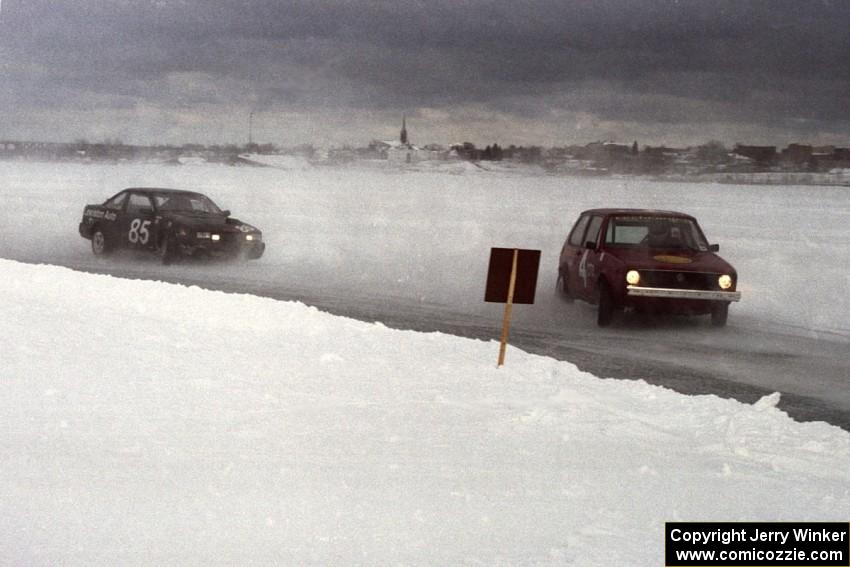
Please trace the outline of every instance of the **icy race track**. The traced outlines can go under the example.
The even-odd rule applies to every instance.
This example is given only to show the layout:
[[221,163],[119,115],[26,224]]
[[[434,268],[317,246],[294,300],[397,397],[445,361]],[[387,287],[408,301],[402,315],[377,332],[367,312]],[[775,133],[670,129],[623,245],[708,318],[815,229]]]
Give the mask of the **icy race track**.
[[[516,170],[485,171],[460,165],[427,167],[399,171],[372,167],[287,170],[209,166],[33,164],[0,162],[0,257],[135,278],[153,279],[301,301],[327,311],[403,329],[432,330],[489,340],[498,336],[502,307],[483,303],[483,287],[490,246],[534,248],[543,250],[536,305],[517,307],[510,343],[527,351],[567,360],[598,376],[641,379],[691,394],[711,393],[752,403],[772,391],[782,392],[780,407],[799,420],[823,420],[850,430],[850,246],[850,191],[846,188],[678,184],[629,179],[607,180],[572,179]],[[698,217],[711,242],[721,243],[721,254],[738,268],[744,300],[731,309],[729,328],[716,330],[703,318],[660,318],[649,322],[628,316],[606,331],[595,328],[592,306],[563,304],[553,294],[557,256],[565,235],[580,210],[601,206],[653,207],[686,211]],[[202,191],[240,218],[263,229],[268,246],[266,257],[249,265],[188,263],[164,268],[151,258],[123,255],[105,262],[95,260],[76,230],[84,203],[97,203],[127,186],[177,187]]]

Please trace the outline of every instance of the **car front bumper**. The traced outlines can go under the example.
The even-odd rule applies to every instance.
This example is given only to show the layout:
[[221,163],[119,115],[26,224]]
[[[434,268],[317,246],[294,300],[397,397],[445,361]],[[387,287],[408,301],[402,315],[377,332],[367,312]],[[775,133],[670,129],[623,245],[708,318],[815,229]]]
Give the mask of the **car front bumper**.
[[92,224],[84,221],[79,224],[79,233],[82,237],[90,240],[92,237]]
[[181,254],[188,256],[205,256],[217,258],[230,258],[243,257],[249,259],[259,259],[263,254],[266,247],[265,242],[260,240],[250,241],[238,241],[229,239],[218,241],[200,241],[196,240],[188,241],[177,241]]
[[260,241],[256,241],[251,245],[246,245],[243,249],[245,256],[249,259],[256,259],[260,258],[263,254],[266,246],[264,242]]
[[741,300],[741,291],[723,291],[703,290],[660,288],[642,287],[629,285],[627,288],[627,295],[631,297],[644,297],[674,299],[682,299],[714,301],[736,302]]

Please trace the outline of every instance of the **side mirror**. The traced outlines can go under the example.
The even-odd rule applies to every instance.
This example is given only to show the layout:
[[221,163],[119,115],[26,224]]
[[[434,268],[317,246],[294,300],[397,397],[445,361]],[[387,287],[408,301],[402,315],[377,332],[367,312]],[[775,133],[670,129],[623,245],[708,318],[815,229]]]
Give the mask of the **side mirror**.
[[223,210],[222,213],[225,217],[229,217],[231,215],[231,211],[229,210]]
[[719,244],[712,244],[710,245],[709,246],[709,251],[712,252],[718,252],[720,248]]
[[153,215],[154,211],[152,207],[142,207],[139,209],[139,213],[143,215]]
[[586,249],[591,250],[596,250],[596,243],[592,241],[586,241],[585,246]]

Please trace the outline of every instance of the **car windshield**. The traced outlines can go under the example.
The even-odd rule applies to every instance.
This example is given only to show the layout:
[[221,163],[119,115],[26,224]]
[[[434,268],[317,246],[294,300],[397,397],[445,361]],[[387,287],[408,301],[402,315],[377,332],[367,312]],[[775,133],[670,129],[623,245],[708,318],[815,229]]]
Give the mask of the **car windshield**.
[[691,219],[676,217],[654,216],[622,216],[610,218],[605,241],[608,245],[617,246],[674,249],[688,249],[702,251],[708,251],[708,244],[695,222]]
[[214,202],[204,195],[195,193],[161,193],[154,196],[158,210],[200,214],[221,214],[222,212]]

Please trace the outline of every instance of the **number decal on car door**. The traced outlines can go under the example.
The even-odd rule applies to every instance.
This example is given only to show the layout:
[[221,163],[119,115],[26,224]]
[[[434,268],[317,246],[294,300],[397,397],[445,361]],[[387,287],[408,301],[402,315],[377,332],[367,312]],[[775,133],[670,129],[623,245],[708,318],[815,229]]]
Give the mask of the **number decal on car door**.
[[588,278],[587,269],[587,261],[589,250],[584,250],[582,257],[579,264],[578,271],[579,276],[583,281],[584,287],[587,288],[587,276]]
[[129,241],[134,244],[139,243],[143,245],[147,244],[150,235],[148,227],[151,223],[150,219],[142,221],[142,219],[136,218],[131,222],[130,229],[128,236]]

